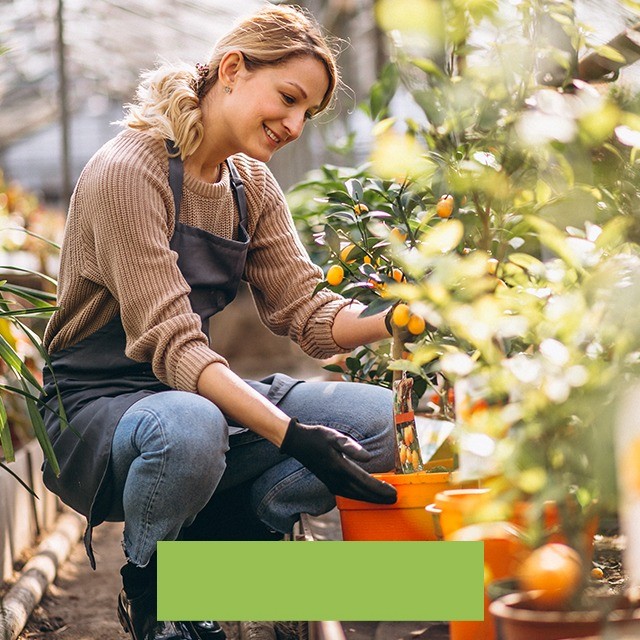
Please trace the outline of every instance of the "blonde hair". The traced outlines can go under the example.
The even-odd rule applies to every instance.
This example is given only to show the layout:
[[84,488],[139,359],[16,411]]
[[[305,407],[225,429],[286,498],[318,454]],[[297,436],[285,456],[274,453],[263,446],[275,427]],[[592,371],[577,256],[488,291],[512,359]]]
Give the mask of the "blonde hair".
[[121,124],[136,129],[151,130],[160,137],[173,140],[179,148],[183,160],[198,148],[203,136],[200,101],[217,81],[220,62],[226,53],[237,50],[242,52],[246,68],[250,71],[263,67],[279,65],[294,57],[311,56],[321,61],[327,70],[329,85],[317,113],[331,106],[335,98],[336,89],[341,82],[336,60],[337,48],[309,13],[297,6],[267,6],[241,21],[216,43],[204,72],[200,72],[196,66],[178,65],[164,65],[144,73],[136,93],[136,103],[125,105],[125,116]]

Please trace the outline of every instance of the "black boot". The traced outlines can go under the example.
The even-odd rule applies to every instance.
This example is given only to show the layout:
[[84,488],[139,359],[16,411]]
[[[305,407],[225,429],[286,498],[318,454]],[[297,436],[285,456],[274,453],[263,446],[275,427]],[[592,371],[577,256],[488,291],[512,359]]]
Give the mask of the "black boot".
[[182,623],[188,630],[194,634],[201,640],[226,640],[226,634],[218,622],[212,621],[204,621],[200,622],[184,622]]
[[121,568],[120,572],[122,576],[124,588],[119,595],[118,602],[118,618],[125,631],[131,634],[132,640],[202,640],[200,636],[193,630],[188,629],[182,622],[158,622],[156,604],[156,583],[157,577],[156,556],[155,552],[146,567],[139,567],[129,562]]
[[125,632],[130,633],[133,640],[202,640],[195,631],[191,631],[184,623],[176,622],[164,622],[156,620],[156,595],[155,590],[151,589],[139,596],[129,599],[123,589],[119,594],[118,603],[118,618]]

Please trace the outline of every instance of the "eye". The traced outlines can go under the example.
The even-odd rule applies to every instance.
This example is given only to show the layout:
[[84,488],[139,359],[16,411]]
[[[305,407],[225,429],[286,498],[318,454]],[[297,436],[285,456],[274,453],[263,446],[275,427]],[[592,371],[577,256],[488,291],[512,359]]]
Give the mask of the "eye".
[[295,98],[290,95],[283,93],[282,92],[282,96],[284,101],[287,105],[292,105],[296,102]]

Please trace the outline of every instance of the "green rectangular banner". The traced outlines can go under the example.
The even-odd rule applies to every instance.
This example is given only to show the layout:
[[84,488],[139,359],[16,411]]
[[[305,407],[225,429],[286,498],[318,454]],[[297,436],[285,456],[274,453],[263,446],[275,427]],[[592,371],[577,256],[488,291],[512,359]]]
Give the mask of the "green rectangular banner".
[[295,620],[309,621],[324,620],[379,621],[479,620],[483,619],[484,589],[484,554],[482,542],[215,542],[159,542],[158,547],[158,620],[234,620],[238,621]]

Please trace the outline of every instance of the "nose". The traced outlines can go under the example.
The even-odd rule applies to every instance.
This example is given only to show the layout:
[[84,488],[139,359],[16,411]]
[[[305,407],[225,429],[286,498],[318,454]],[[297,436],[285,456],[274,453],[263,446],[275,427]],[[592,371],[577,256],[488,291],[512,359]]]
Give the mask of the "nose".
[[296,112],[288,115],[283,124],[288,134],[287,142],[290,142],[298,138],[302,132],[306,121],[304,112],[300,113]]

